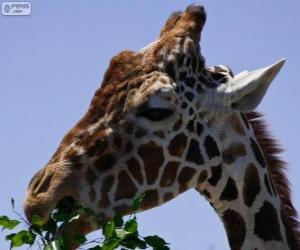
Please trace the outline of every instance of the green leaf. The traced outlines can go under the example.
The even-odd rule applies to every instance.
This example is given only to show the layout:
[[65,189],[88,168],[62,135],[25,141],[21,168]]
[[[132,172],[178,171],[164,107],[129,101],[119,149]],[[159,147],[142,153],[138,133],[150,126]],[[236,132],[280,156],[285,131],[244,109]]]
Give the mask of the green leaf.
[[159,246],[153,247],[153,250],[170,250],[170,248],[168,246],[164,245],[163,246]]
[[23,246],[21,245],[27,244],[31,245],[34,243],[36,236],[33,232],[25,230],[23,230],[15,234],[11,234],[6,236],[6,240],[10,240],[11,242],[11,248],[16,247]]
[[116,227],[119,227],[123,226],[124,222],[121,214],[119,213],[117,213],[114,217],[113,221]]
[[12,240],[13,238],[16,234],[17,233],[14,233],[10,234],[6,236],[6,240]]
[[15,208],[15,201],[11,196],[10,200],[13,211]]
[[45,224],[43,220],[40,216],[36,215],[33,215],[32,218],[32,224],[37,225],[35,226],[41,227]]
[[61,246],[61,240],[59,239],[54,241],[53,241],[49,244],[44,247],[43,250],[63,250],[63,248]]
[[107,238],[112,237],[113,234],[115,230],[115,226],[113,222],[108,222],[105,226],[103,232],[105,237]]
[[144,194],[141,195],[136,197],[133,201],[132,206],[132,210],[135,211],[139,210],[143,199],[144,198]]
[[118,238],[123,239],[128,235],[131,233],[121,228],[116,228],[118,229],[115,229],[116,234]]
[[166,245],[169,244],[165,242],[165,240],[156,235],[153,236],[150,236],[144,237],[144,239],[148,245],[152,246],[155,250],[157,249],[161,249],[162,248],[158,248]]
[[55,221],[51,218],[50,218],[47,223],[43,226],[42,230],[48,232],[46,233],[51,233],[53,235],[55,234],[57,229],[57,225]]
[[101,247],[99,245],[86,249],[89,250],[102,250],[102,247]]
[[103,247],[102,245],[102,250],[113,250],[115,249],[120,245],[121,239],[112,238],[104,242]]
[[16,220],[12,220],[10,219],[6,216],[0,216],[0,226],[4,227],[3,228],[3,229],[7,229],[11,230],[15,228],[19,223],[20,225],[20,221]]
[[64,212],[60,211],[56,211],[55,214],[54,212],[52,216],[53,220],[54,220],[58,222],[64,222],[68,220],[69,220],[70,216],[70,215]]
[[128,220],[125,224],[125,230],[131,233],[135,233],[137,230],[138,225],[136,221],[136,219],[130,219],[132,220]]
[[147,246],[146,242],[138,237],[139,236],[134,235],[130,235],[123,240],[122,239],[121,245],[129,249],[135,249],[137,248],[142,249],[146,249],[147,247]]

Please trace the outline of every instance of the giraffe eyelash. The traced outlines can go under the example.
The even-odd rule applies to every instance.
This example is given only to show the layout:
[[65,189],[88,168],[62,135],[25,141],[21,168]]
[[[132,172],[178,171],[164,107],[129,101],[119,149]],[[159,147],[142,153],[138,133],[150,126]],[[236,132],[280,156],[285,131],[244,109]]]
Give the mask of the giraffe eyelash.
[[174,111],[170,109],[162,108],[144,108],[137,112],[137,115],[138,117],[142,117],[148,119],[148,120],[156,122],[156,121],[160,121],[168,117],[169,117],[174,114]]

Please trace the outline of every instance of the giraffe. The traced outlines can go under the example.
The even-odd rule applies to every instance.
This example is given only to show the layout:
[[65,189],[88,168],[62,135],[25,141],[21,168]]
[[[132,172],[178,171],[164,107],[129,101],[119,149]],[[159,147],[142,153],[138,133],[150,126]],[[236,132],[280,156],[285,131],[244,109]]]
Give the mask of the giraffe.
[[[284,163],[279,157],[280,150],[276,143],[269,135],[260,114],[253,111],[261,101],[271,83],[284,64],[284,59],[268,67],[233,75],[229,67],[222,65],[207,67],[199,44],[202,30],[206,20],[206,12],[202,5],[192,5],[182,12],[176,12],[171,15],[162,29],[159,36],[154,42],[138,51],[125,50],[112,59],[103,79],[101,86],[96,92],[85,115],[65,136],[49,162],[35,174],[29,184],[24,204],[24,210],[29,222],[33,215],[39,215],[46,221],[52,211],[63,198],[70,197],[77,203],[83,203],[101,214],[106,218],[111,218],[118,212],[130,215],[132,201],[137,195],[145,194],[140,210],[151,209],[171,200],[180,194],[192,188],[201,194],[211,205],[223,223],[231,249],[255,250],[270,249],[300,249],[299,225],[296,212],[292,204],[287,179],[284,172]],[[79,220],[72,222],[68,232],[70,238],[76,233],[88,233],[98,229],[97,224],[82,214]]]

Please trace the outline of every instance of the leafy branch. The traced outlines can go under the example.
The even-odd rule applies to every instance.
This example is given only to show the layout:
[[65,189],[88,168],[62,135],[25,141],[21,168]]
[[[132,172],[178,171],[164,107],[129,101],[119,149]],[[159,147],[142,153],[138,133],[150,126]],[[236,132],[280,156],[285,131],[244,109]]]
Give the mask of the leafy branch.
[[11,199],[12,210],[19,219],[12,219],[5,215],[0,216],[0,227],[2,227],[2,231],[9,231],[13,230],[22,225],[26,228],[19,231],[6,235],[5,239],[10,242],[10,249],[27,245],[31,247],[35,246],[39,249],[48,250],[65,250],[69,249],[67,241],[63,234],[63,229],[73,221],[78,220],[81,215],[92,217],[99,225],[102,229],[102,235],[95,239],[88,241],[84,235],[77,235],[73,240],[79,245],[79,249],[96,250],[112,250],[118,248],[122,250],[139,249],[168,250],[169,248],[165,240],[156,235],[150,236],[142,236],[139,234],[136,213],[139,209],[144,196],[140,196],[135,198],[132,204],[132,210],[135,212],[125,221],[122,215],[118,214],[111,220],[103,220],[100,215],[96,214],[93,210],[83,205],[76,205],[67,199],[63,200],[57,208],[52,212],[48,221],[45,224],[40,216],[34,215],[31,224],[15,210],[14,206],[15,200]]

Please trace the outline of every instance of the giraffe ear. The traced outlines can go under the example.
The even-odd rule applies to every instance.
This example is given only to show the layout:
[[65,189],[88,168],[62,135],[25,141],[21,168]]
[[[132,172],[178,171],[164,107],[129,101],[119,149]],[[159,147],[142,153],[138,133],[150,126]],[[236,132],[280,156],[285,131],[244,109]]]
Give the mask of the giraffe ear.
[[232,109],[240,111],[245,112],[253,110],[258,106],[265,94],[268,88],[275,77],[279,72],[285,62],[285,59],[283,59],[270,66],[255,70],[249,72],[245,71],[235,76],[226,88],[226,92],[228,93],[229,101]]

